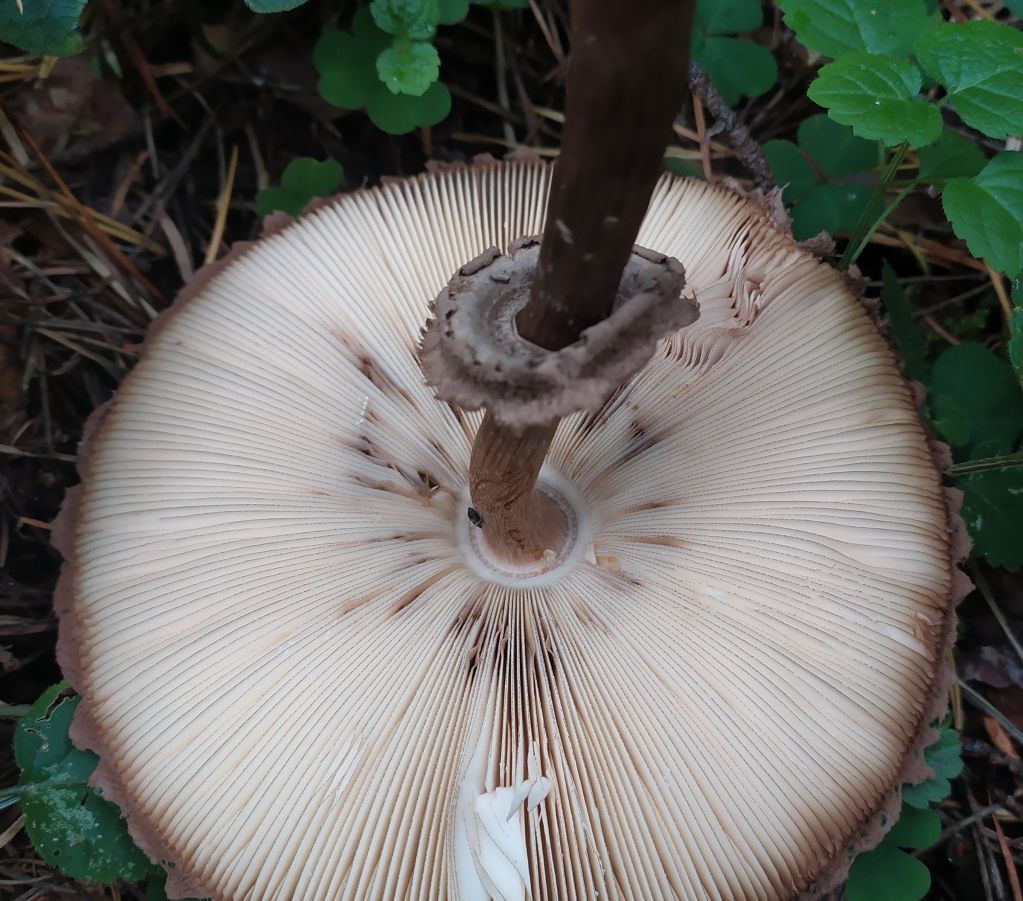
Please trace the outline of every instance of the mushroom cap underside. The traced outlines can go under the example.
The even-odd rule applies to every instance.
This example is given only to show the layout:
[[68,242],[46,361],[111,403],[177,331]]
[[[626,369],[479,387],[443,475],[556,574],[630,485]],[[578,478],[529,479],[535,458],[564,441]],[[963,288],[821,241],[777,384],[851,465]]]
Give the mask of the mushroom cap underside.
[[578,543],[560,568],[525,580],[490,572],[474,554],[465,478],[478,417],[437,402],[423,380],[416,351],[429,303],[463,262],[541,229],[550,169],[535,163],[457,167],[343,196],[257,244],[218,272],[162,323],[89,442],[83,489],[67,514],[60,645],[61,664],[83,697],[75,738],[102,753],[98,781],[128,814],[133,833],[151,855],[172,863],[171,891],[234,899],[780,899],[813,893],[836,879],[910,776],[927,724],[944,702],[942,656],[952,633],[952,597],[959,592],[945,491],[911,393],[871,317],[840,276],[780,233],[759,204],[723,187],[663,177],[637,242],[683,261],[701,319],[662,344],[651,363],[600,409],[562,422],[543,473],[577,508]]

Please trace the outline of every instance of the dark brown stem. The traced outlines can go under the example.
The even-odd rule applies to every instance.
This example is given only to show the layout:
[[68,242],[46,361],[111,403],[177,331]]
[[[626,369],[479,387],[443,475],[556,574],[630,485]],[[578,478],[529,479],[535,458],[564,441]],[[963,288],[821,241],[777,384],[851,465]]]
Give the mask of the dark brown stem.
[[[573,0],[571,54],[566,93],[566,123],[549,199],[539,265],[528,303],[516,320],[521,337],[552,351],[576,342],[582,331],[609,316],[620,280],[659,174],[672,123],[684,96],[694,0]],[[486,543],[494,553],[514,563],[542,559],[546,550],[557,548],[564,525],[555,507],[536,489],[536,478],[559,423],[520,432],[498,422],[488,412],[474,445],[470,467],[470,488],[474,506],[482,518]]]
[[690,63],[689,70],[690,88],[715,118],[715,125],[708,134],[708,138],[714,134],[723,132],[736,152],[740,160],[752,175],[756,187],[766,190],[774,189],[775,183],[773,173],[760,145],[755,141],[746,126],[735,112],[724,101],[707,73],[695,63]]

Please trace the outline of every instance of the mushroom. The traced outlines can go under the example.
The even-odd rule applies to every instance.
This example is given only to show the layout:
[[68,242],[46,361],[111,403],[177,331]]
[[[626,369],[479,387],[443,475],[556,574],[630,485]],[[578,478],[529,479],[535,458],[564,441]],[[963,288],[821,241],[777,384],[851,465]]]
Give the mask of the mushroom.
[[72,735],[101,756],[96,783],[121,806],[141,847],[171,868],[169,894],[235,899],[571,899],[592,898],[777,899],[813,896],[842,880],[855,850],[877,842],[897,807],[900,784],[926,774],[919,753],[945,703],[954,603],[963,593],[961,529],[912,393],[872,315],[839,274],[797,245],[759,201],[726,187],[664,175],[655,190],[637,243],[683,261],[700,319],[658,343],[653,359],[605,402],[562,421],[538,481],[569,522],[564,541],[536,564],[507,565],[491,553],[467,513],[469,452],[482,415],[439,402],[424,382],[416,354],[428,305],[465,261],[541,231],[551,169],[537,162],[456,166],[342,196],[204,272],[150,335],[142,360],[95,422],[83,455],[83,487],[70,498],[56,534],[68,562],[58,592],[61,667],[82,696]]

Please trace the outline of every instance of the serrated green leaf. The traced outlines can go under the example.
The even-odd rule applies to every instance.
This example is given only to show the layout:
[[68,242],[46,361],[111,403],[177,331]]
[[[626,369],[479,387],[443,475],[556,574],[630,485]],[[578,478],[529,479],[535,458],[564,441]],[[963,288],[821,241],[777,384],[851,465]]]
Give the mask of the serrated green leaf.
[[884,843],[891,846],[918,849],[925,849],[931,846],[938,840],[941,830],[940,819],[935,811],[904,805],[898,820],[884,838]]
[[17,0],[0,0],[0,40],[13,45],[26,52],[46,55],[65,56],[79,52],[83,45],[78,30],[79,19],[84,9],[86,0],[23,0],[20,10]]
[[1000,152],[972,179],[954,179],[947,184],[942,195],[943,206],[957,236],[965,240],[972,254],[985,259],[992,267],[1012,277],[1023,271],[1023,154],[1016,152]]
[[392,94],[381,82],[380,90],[371,97],[367,106],[367,112],[375,125],[383,131],[392,134],[404,134],[418,127],[429,127],[443,120],[450,113],[451,99],[448,89],[441,82],[435,82],[419,97],[401,94]]
[[304,4],[308,0],[245,0],[246,5],[254,12],[262,14],[270,14],[288,11],[296,8]]
[[948,779],[941,777],[933,777],[915,785],[905,785],[902,790],[902,796],[904,803],[919,809],[925,809],[931,804],[944,800],[951,792],[951,784]]
[[968,459],[982,442],[988,447],[988,453],[995,455],[1013,451],[1023,431],[1023,394],[1010,366],[980,344],[963,343],[943,351],[934,364],[929,385],[929,394],[932,406],[939,414],[951,404],[968,419],[968,441],[955,441],[958,436],[942,431],[943,436],[953,444],[966,446]]
[[694,26],[707,34],[722,35],[752,32],[763,25],[763,10],[759,0],[698,0]]
[[819,180],[818,174],[801,150],[793,142],[782,140],[773,140],[766,143],[761,147],[773,173],[776,184],[783,187],[783,199],[790,204],[799,201]]
[[442,25],[451,25],[456,24],[464,20],[468,14],[470,4],[469,0],[438,0],[438,22]]
[[777,64],[772,54],[766,48],[750,41],[729,37],[709,36],[704,41],[698,52],[694,54],[695,61],[708,73],[721,96],[730,107],[736,105],[742,96],[757,97],[769,90],[777,80]]
[[978,20],[961,24],[947,23],[923,36],[917,46],[917,57],[924,70],[944,86],[957,113],[969,125],[994,138],[1003,139],[1009,134],[1023,134],[1023,32],[992,21]]
[[911,52],[920,34],[932,26],[932,21],[927,15],[921,0],[811,0],[778,0],[786,22],[802,43],[825,56],[837,58],[850,53],[864,52],[880,54],[907,55]]
[[401,93],[419,97],[439,78],[440,59],[436,48],[430,43],[418,41],[409,42],[398,38],[393,46],[382,51],[376,62],[378,76],[391,92],[396,94]]
[[433,39],[439,20],[439,12],[437,0],[372,0],[370,11],[376,25],[385,32],[394,36],[423,41]]
[[863,138],[881,140],[889,147],[906,141],[912,146],[923,147],[938,138],[942,125],[940,114],[934,104],[916,98],[922,82],[919,70],[909,61],[890,56],[855,52],[823,67],[808,92],[811,99],[828,109],[831,117],[840,123],[851,126],[855,134]]
[[975,550],[983,554],[990,564],[1014,571],[1023,566],[1023,542],[1019,539],[1023,531],[1023,467],[1009,467],[967,475],[956,483],[965,492],[961,513],[973,540]]
[[942,180],[960,177],[970,177],[977,174],[985,165],[986,159],[983,153],[977,145],[952,131],[944,129],[936,142],[927,147],[919,149],[920,164],[918,177],[927,180]]
[[897,848],[882,844],[876,848],[859,855],[853,863],[845,889],[845,901],[918,901],[926,895],[930,887],[930,872],[924,864]]
[[792,210],[792,220],[793,234],[797,240],[808,240],[823,231],[832,235],[850,231],[855,227],[870,201],[871,191],[868,187],[860,185],[830,183],[816,185],[810,189]]
[[75,788],[57,787],[36,790],[24,796],[21,803],[27,833],[40,857],[48,864],[76,879],[110,884],[118,880],[133,882],[141,880],[153,867],[146,857],[133,843],[119,809],[85,786]]
[[835,178],[870,171],[879,164],[878,144],[856,137],[852,129],[833,120],[823,113],[803,119],[797,130],[797,140],[799,147],[809,155],[828,178]]
[[929,368],[926,358],[926,348],[924,335],[917,322],[909,302],[891,265],[885,260],[882,267],[882,285],[881,296],[888,319],[891,336],[902,358],[907,374],[911,379],[925,383],[929,373]]

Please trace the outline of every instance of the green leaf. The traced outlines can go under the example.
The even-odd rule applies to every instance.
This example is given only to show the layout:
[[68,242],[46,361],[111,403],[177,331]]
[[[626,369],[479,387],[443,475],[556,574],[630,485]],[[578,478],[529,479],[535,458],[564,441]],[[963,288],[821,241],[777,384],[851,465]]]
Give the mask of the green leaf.
[[929,146],[919,150],[920,163],[918,177],[925,180],[942,180],[960,177],[970,177],[977,174],[985,165],[986,159],[983,153],[977,145],[952,131],[944,129],[936,142]]
[[1016,152],[1000,152],[972,179],[954,179],[947,184],[942,195],[943,206],[957,236],[965,240],[972,254],[983,258],[994,268],[1012,277],[1023,271],[1023,154]]
[[919,35],[933,25],[920,0],[795,0],[778,0],[786,22],[802,43],[825,56],[837,58],[850,53],[863,52],[902,56],[911,53]]
[[858,856],[852,865],[845,891],[846,901],[917,901],[927,895],[931,881],[930,873],[925,865],[897,848],[884,844]]
[[80,698],[60,698],[68,686],[61,682],[44,692],[18,724],[14,742],[16,760],[22,772],[21,784],[26,788],[20,802],[27,832],[43,861],[77,879],[107,883],[119,880],[138,881],[152,869],[149,860],[134,846],[118,809],[85,783],[98,764],[98,757],[91,752],[76,748],[70,740],[69,729]]
[[922,37],[917,46],[917,58],[925,70],[946,88],[957,113],[969,125],[994,138],[1003,139],[1009,134],[1023,134],[1023,33],[1013,28],[990,21],[979,20],[961,24],[948,23]]
[[930,804],[942,801],[951,794],[951,784],[948,779],[941,777],[933,777],[915,785],[905,785],[902,790],[902,796],[904,803],[916,808],[922,809],[927,808]]
[[708,36],[694,57],[695,61],[709,74],[722,98],[730,106],[737,104],[742,96],[757,97],[769,90],[777,80],[778,73],[777,64],[772,54],[766,48],[753,42],[730,37]]
[[851,128],[836,122],[823,113],[803,119],[797,130],[797,140],[801,149],[807,152],[827,178],[835,178],[870,171],[878,165],[879,156],[877,143],[856,137]]
[[[374,36],[355,36],[337,31],[326,32],[319,39],[313,50],[313,63],[320,75],[319,90],[324,99],[338,107],[349,109],[358,109],[366,105],[370,96],[379,84],[375,61],[377,55],[391,40],[374,28]],[[375,40],[378,35],[383,41]]]
[[29,53],[58,56],[66,56],[79,52],[83,45],[78,30],[78,21],[84,9],[86,0],[23,0],[20,10],[17,0],[0,0],[0,41],[9,43]]
[[446,118],[451,109],[451,97],[446,87],[441,82],[435,82],[419,97],[401,94],[393,94],[381,83],[380,90],[371,97],[367,105],[367,111],[374,124],[383,131],[392,134],[404,134],[418,127],[428,127],[436,124]]
[[322,161],[303,157],[291,161],[282,174],[282,187],[269,187],[256,194],[257,215],[264,216],[276,211],[282,211],[294,217],[299,216],[313,197],[325,197],[335,192],[344,180],[343,166],[333,158]]
[[950,779],[957,778],[963,771],[964,765],[961,755],[961,746],[960,735],[956,730],[949,728],[941,728],[939,738],[925,749],[924,757],[927,764],[934,771],[935,776]]
[[964,342],[943,352],[933,366],[929,388],[932,405],[939,412],[953,404],[966,418],[968,427],[966,440],[942,430],[942,434],[951,444],[968,448],[967,459],[982,443],[989,455],[1008,453],[1014,450],[1023,430],[1023,395],[1010,365],[980,345]]
[[854,53],[823,67],[808,92],[811,99],[829,109],[830,116],[838,122],[851,126],[856,135],[864,138],[881,140],[890,146],[906,142],[913,146],[925,146],[938,138],[942,125],[939,111],[933,104],[916,98],[922,82],[919,70],[907,60],[875,54]]
[[71,722],[80,698],[59,698],[68,689],[65,681],[47,689],[19,722],[15,730],[14,743],[15,759],[22,772],[22,783],[41,783],[51,780],[62,783],[75,782],[84,784],[97,765],[98,759],[94,754],[74,747],[69,736]]
[[892,339],[900,353],[908,376],[912,379],[923,383],[927,381],[929,369],[925,354],[926,347],[924,335],[915,318],[911,307],[897,279],[896,273],[886,259],[882,267],[883,286],[881,292],[881,296],[888,319]]
[[414,40],[428,40],[433,38],[439,19],[439,12],[437,0],[373,0],[369,7],[374,21],[379,28],[389,34]]
[[704,174],[702,166],[697,160],[668,155],[663,160],[663,166],[665,170],[677,176],[704,179]]
[[698,0],[695,22],[696,28],[708,34],[726,34],[747,33],[760,28],[763,23],[763,10],[759,0]]
[[773,140],[765,143],[762,148],[774,175],[776,184],[783,187],[783,197],[786,203],[796,203],[818,182],[818,174],[801,150],[793,142],[782,140]]
[[152,867],[148,859],[133,843],[119,809],[87,786],[42,788],[23,797],[21,805],[27,833],[39,855],[48,864],[77,879],[108,884],[120,880],[135,882],[145,877]]
[[288,11],[296,8],[304,4],[308,0],[245,0],[247,6],[256,13],[269,14]]
[[1010,337],[1007,348],[1010,361],[1016,372],[1018,378],[1023,381],[1023,309],[1017,308],[1013,310],[1010,322]]
[[816,185],[809,190],[792,211],[793,234],[797,240],[808,240],[823,231],[832,235],[853,230],[870,201],[871,191],[868,187],[859,185],[830,183]]
[[936,812],[903,805],[898,821],[884,838],[885,844],[916,849],[925,849],[931,846],[938,840],[941,830],[940,820]]
[[344,181],[344,169],[338,161],[331,158],[321,161],[306,157],[300,157],[290,162],[282,174],[281,182],[284,189],[294,194],[303,195],[308,198],[331,195]]
[[436,48],[430,43],[418,41],[410,42],[403,39],[397,39],[392,47],[385,49],[377,59],[376,67],[379,78],[393,94],[401,93],[420,97],[439,77],[440,59]]
[[456,24],[462,21],[467,17],[470,4],[469,0],[438,0],[438,23],[444,25],[451,25]]
[[1009,467],[967,475],[956,482],[965,495],[961,513],[973,539],[975,550],[983,554],[990,564],[1014,571],[1023,566],[1023,543],[1019,540],[1023,531],[1023,467]]

